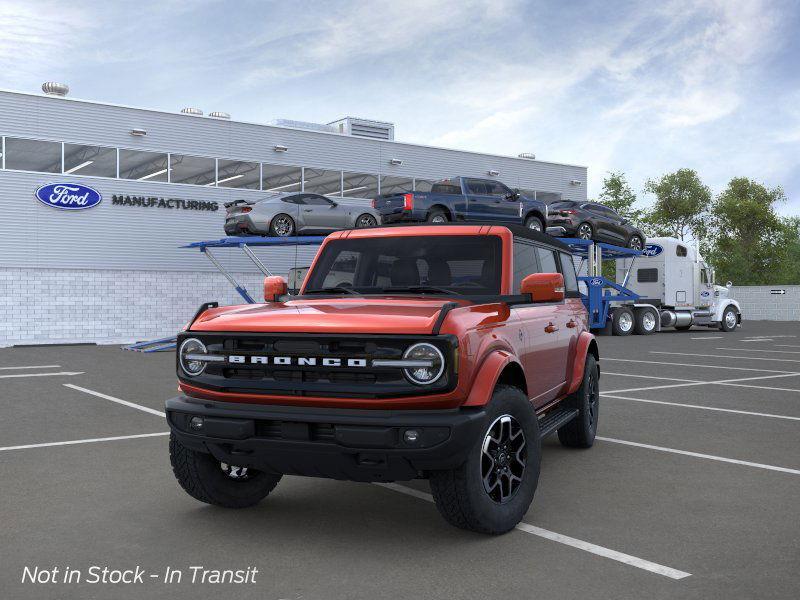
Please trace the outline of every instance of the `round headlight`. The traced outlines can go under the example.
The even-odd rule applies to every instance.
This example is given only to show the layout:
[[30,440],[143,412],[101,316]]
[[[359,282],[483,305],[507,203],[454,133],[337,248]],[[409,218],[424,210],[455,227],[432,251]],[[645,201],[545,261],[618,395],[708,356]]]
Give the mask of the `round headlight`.
[[428,343],[417,343],[408,348],[404,354],[403,359],[409,361],[419,361],[427,364],[423,366],[404,367],[404,372],[407,378],[414,383],[420,385],[425,385],[433,383],[440,378],[444,371],[445,365],[444,358],[440,350],[433,345]]
[[207,354],[207,348],[201,341],[195,338],[191,338],[182,342],[179,351],[179,358],[180,364],[184,372],[190,376],[199,376],[204,370],[207,363],[201,360],[193,359],[194,356]]

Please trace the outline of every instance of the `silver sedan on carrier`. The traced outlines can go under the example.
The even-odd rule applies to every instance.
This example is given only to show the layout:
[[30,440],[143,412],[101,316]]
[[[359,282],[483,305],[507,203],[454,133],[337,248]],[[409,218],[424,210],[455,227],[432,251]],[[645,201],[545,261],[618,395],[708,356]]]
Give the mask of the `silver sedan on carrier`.
[[282,237],[300,234],[328,233],[336,230],[377,226],[381,221],[380,214],[369,205],[343,203],[318,194],[301,192],[271,194],[264,198],[252,200],[238,200],[226,204],[225,234],[233,236],[240,235],[266,235]]

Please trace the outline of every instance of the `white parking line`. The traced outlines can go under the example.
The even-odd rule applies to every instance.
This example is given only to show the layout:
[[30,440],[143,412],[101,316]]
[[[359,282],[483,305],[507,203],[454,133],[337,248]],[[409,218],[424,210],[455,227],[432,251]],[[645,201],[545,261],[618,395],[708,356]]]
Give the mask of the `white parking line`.
[[743,339],[739,341],[742,343],[766,342],[773,341],[773,339],[771,338],[759,338],[755,339]]
[[117,398],[98,392],[72,384],[62,384],[66,387],[79,391],[104,399],[158,416],[166,418],[165,413],[154,409]]
[[[651,390],[673,388],[701,385],[719,385],[732,384],[747,381],[791,377],[800,375],[800,373],[790,373],[788,374],[780,374],[741,378],[725,380],[697,381],[686,383],[672,384],[615,390],[611,390],[604,392],[609,394]],[[746,386],[761,389],[774,389],[763,386],[757,386],[750,385]]]
[[[677,580],[691,576],[691,574],[656,563],[581,540],[522,522],[515,526],[517,530],[559,543],[619,562],[666,577]],[[430,494],[392,483],[376,483],[375,485],[430,502],[435,502]]]
[[775,344],[775,347],[783,347],[800,348],[800,345],[782,344]]
[[757,416],[787,420],[800,421],[800,417],[774,414],[770,413],[763,413],[722,408],[680,403],[662,401],[627,397],[604,393],[601,392],[601,397],[629,401],[663,405],[687,408],[699,409],[712,411],[732,413],[751,416]]
[[[767,353],[790,354],[800,354],[800,351],[770,350],[761,349],[757,349],[725,348],[719,347],[715,350],[735,351],[740,352],[756,352]],[[746,354],[742,356],[747,356]]]
[[800,360],[796,359],[789,359],[767,358],[747,356],[714,355],[710,354],[683,353],[660,351],[650,351],[651,354],[660,354],[686,356],[696,356],[710,358],[721,358],[741,360],[746,358],[748,360],[759,360],[777,362],[787,362],[800,363]]
[[726,336],[705,336],[701,337],[692,337],[689,339],[696,340],[704,340],[721,339],[725,337]]
[[[687,367],[708,368],[733,370],[742,371],[751,371],[790,374],[797,374],[793,371],[786,371],[769,369],[727,366],[717,365],[711,365],[680,363],[645,360],[634,359],[610,358],[605,357],[601,362],[614,361],[640,363],[651,365],[657,364],[662,365],[667,365]],[[735,357],[740,359],[746,357]],[[701,356],[708,356],[706,355],[698,355]]]
[[7,451],[58,446],[75,445],[79,444],[105,442],[123,440],[164,436],[169,435],[169,432],[159,432],[157,433],[140,434],[134,435],[109,437],[101,438],[95,438],[75,440],[24,445],[0,447],[0,452]]
[[0,378],[22,378],[35,377],[58,376],[72,376],[77,375],[84,374],[84,372],[53,372],[49,373],[32,373],[16,374],[0,375]]
[[689,382],[693,383],[697,382],[701,382],[701,380],[683,379],[667,377],[648,375],[642,375],[626,373],[615,373],[603,371],[601,376],[612,376],[629,377],[649,379],[660,380],[674,381],[683,382]]
[[60,365],[36,365],[32,366],[18,366],[12,367],[8,366],[4,367],[0,367],[0,370],[11,370],[34,369],[58,368],[60,368]]
[[671,453],[705,459],[733,464],[792,474],[795,475],[800,475],[800,470],[783,467],[752,462],[683,450],[652,445],[606,437],[597,436],[596,439],[603,441],[664,452]]

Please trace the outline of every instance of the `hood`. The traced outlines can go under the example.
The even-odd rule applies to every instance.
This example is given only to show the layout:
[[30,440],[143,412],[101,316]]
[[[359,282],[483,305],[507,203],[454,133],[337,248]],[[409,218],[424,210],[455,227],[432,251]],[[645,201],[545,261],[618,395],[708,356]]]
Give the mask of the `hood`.
[[730,292],[729,288],[725,286],[715,285],[714,288],[716,297],[724,298],[728,297]]
[[431,334],[442,305],[454,299],[428,299],[382,296],[378,297],[365,297],[291,300],[286,302],[216,308],[206,311],[191,327],[191,331],[216,331],[338,333],[419,334]]

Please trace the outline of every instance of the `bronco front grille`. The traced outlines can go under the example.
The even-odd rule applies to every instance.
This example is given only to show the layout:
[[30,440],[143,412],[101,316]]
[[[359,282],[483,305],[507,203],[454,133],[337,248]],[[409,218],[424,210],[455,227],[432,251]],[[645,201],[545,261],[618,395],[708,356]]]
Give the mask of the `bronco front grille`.
[[[178,337],[178,348],[184,339],[191,337],[199,339],[205,344],[209,354],[226,357],[224,362],[209,362],[202,374],[196,377],[187,377],[178,366],[179,378],[189,384],[218,391],[272,395],[374,398],[441,393],[454,388],[456,379],[454,354],[457,346],[454,336],[381,336],[359,335],[313,336],[306,334],[264,334],[187,332]],[[378,359],[401,359],[407,347],[424,339],[440,348],[448,363],[445,373],[440,380],[429,386],[419,386],[407,381],[402,368],[373,366],[372,361]],[[243,357],[244,364],[230,364],[230,355]],[[341,363],[334,366],[322,363],[324,359],[336,359]],[[269,364],[250,364],[254,356],[261,360],[266,359]],[[318,364],[298,364],[302,358],[307,361],[312,356]],[[352,360],[363,361],[368,366],[349,366]],[[292,364],[272,364],[277,357]]]

